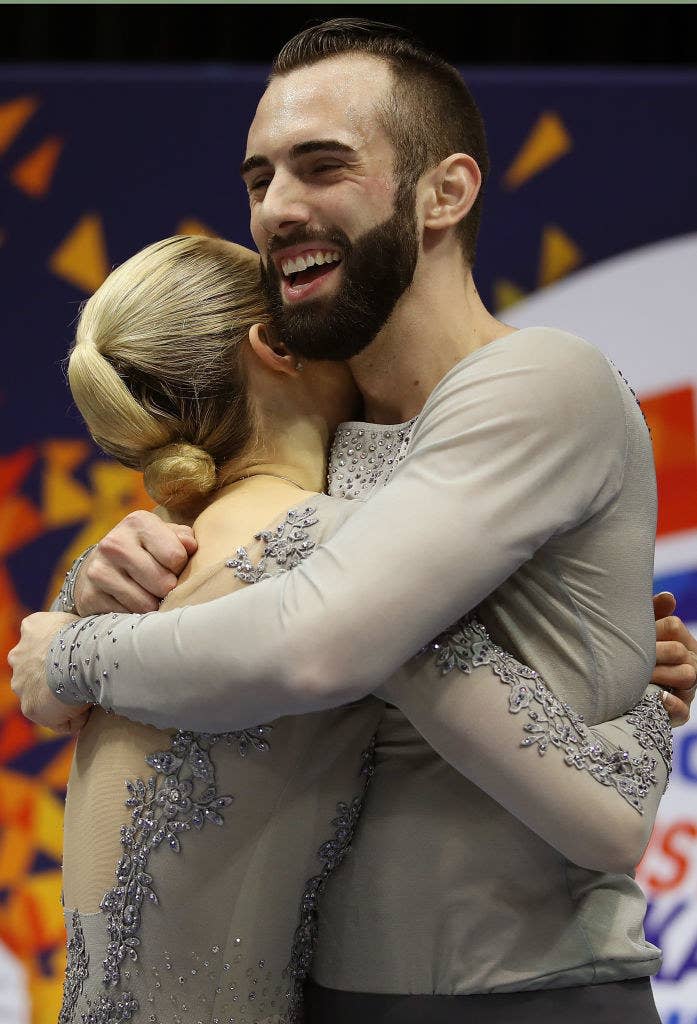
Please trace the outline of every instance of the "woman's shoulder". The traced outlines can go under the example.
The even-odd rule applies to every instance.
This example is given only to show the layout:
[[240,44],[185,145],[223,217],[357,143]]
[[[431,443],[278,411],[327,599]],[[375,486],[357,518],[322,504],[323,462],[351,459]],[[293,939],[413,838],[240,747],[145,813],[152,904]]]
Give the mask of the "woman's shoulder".
[[180,582],[207,567],[221,563],[233,557],[238,550],[253,551],[261,556],[268,547],[275,550],[282,544],[287,546],[291,538],[300,541],[303,537],[315,547],[334,531],[334,525],[345,502],[321,493],[301,493],[301,501],[289,504],[287,494],[271,496],[265,500],[245,501],[236,500],[236,495],[225,495],[205,509],[192,524],[199,547],[181,578]]

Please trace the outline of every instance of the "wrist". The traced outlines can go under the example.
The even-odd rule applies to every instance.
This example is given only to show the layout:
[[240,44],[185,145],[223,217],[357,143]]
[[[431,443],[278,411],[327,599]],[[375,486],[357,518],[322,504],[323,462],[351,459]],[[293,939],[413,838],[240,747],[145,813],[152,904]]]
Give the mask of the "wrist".
[[61,610],[68,613],[79,614],[79,610],[76,603],[76,590],[80,574],[85,562],[98,545],[94,544],[87,548],[72,564],[66,573],[64,582],[59,595],[59,599]]

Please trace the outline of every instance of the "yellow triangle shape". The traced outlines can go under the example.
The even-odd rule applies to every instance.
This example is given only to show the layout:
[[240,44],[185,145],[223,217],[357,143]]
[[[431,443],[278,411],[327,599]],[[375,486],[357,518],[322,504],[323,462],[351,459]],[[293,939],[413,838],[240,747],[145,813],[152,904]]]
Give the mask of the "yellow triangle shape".
[[561,118],[555,112],[547,112],[542,114],[532,129],[503,179],[504,186],[511,189],[518,187],[570,151],[572,147],[572,140]]
[[58,470],[47,470],[44,479],[44,518],[47,526],[56,527],[67,525],[88,518],[91,512],[93,502],[90,494],[83,486]]
[[105,241],[101,218],[95,214],[85,214],[50,258],[49,266],[53,273],[86,292],[90,293],[96,290],[109,273],[109,267]]
[[72,471],[88,457],[90,449],[86,441],[48,441],[43,448],[45,463],[43,478],[43,514],[46,525],[56,527],[70,524],[88,518],[92,511],[93,499],[88,489],[73,478]]
[[544,229],[542,241],[539,274],[539,286],[543,287],[564,277],[579,266],[583,259],[583,255],[581,251],[569,237],[560,229],[554,226],[549,226]]
[[221,237],[214,230],[204,223],[194,218],[184,218],[179,223],[177,227],[177,234],[188,235],[202,235],[210,237]]
[[0,154],[6,151],[34,113],[38,106],[38,100],[32,96],[20,97],[0,105]]
[[525,292],[519,287],[512,282],[505,279],[497,279],[494,285],[494,302],[495,312],[499,313],[521,301],[525,297]]
[[40,197],[46,194],[49,190],[63,145],[63,141],[57,137],[49,137],[30,154],[14,167],[10,176],[14,184],[28,194],[35,197]]

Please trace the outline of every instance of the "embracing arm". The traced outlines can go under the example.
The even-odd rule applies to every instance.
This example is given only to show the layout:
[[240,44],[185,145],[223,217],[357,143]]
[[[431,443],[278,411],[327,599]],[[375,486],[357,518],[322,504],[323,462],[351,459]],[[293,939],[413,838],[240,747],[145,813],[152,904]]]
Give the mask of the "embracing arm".
[[630,712],[610,722],[588,727],[570,705],[557,698],[542,677],[491,641],[481,623],[471,622],[456,626],[400,670],[376,694],[399,707],[428,743],[449,763],[572,862],[592,870],[631,873],[643,855],[669,775],[672,749],[670,722],[656,686],[650,686],[641,702]]
[[277,716],[334,706],[369,693],[426,643],[497,587],[555,533],[571,528],[611,502],[621,484],[627,438],[616,376],[602,355],[582,341],[552,331],[522,332],[484,347],[447,375],[428,401],[416,427],[408,456],[385,488],[354,513],[335,535],[294,571],[206,605],[141,616],[100,616],[53,650],[47,661],[51,686],[65,701],[92,699],[127,716],[157,725],[220,731],[248,726]]

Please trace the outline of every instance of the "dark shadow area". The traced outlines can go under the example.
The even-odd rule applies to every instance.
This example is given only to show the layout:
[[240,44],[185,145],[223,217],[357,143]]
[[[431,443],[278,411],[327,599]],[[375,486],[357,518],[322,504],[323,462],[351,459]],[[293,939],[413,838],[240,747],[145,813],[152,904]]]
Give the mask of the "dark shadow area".
[[309,22],[336,16],[356,16],[396,23],[412,30],[451,62],[472,65],[578,65],[599,64],[650,65],[697,65],[697,7],[668,5],[472,5],[422,4],[410,6],[370,4],[352,5],[257,5],[145,5],[9,5],[0,7],[0,61],[209,62],[268,63],[283,42]]

